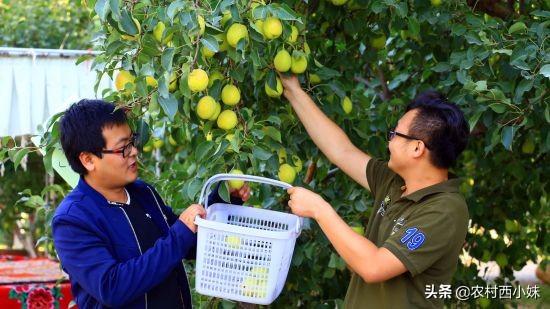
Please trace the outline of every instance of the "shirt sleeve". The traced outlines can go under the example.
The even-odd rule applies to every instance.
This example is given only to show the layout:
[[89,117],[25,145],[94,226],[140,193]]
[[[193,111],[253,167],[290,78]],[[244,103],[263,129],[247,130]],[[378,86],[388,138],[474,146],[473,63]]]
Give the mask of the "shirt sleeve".
[[440,207],[429,207],[434,205],[425,205],[421,213],[413,214],[408,219],[402,228],[389,237],[383,245],[399,259],[413,276],[423,272],[452,249],[456,240],[457,225],[448,213],[442,211]]
[[387,162],[376,158],[371,158],[367,165],[366,171],[366,175],[369,187],[371,192],[372,192],[373,196],[377,196],[381,188],[387,187],[389,181],[395,174],[388,166]]

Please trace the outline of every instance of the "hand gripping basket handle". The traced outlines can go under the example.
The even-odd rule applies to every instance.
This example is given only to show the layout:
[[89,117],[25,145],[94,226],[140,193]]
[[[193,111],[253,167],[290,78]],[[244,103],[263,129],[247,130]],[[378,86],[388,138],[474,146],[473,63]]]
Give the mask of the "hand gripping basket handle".
[[[227,180],[241,180],[250,182],[254,182],[272,185],[284,188],[285,190],[293,187],[288,183],[263,177],[250,175],[240,174],[230,174],[226,173],[224,174],[217,174],[209,178],[203,186],[201,192],[199,200],[199,204],[204,206],[206,211],[208,207],[208,200],[209,190],[212,185],[217,182]],[[296,231],[299,235],[303,222],[303,218],[299,217],[298,223],[296,227]]]

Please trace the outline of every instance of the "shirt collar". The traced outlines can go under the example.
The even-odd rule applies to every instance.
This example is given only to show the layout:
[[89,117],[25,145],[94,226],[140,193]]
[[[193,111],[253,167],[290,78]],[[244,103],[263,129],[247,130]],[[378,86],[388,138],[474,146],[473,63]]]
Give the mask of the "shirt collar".
[[[90,195],[98,204],[108,206],[116,202],[111,202],[109,201],[101,194],[92,187],[85,181],[84,177],[81,176],[78,183],[77,187],[75,189],[79,190],[84,193]],[[128,204],[130,204],[130,195],[128,191],[128,188],[131,192],[133,187],[134,183],[132,183],[127,186],[126,186],[125,190],[127,194],[128,199],[127,200]],[[126,204],[120,203],[116,203],[119,204],[124,205]]]
[[111,205],[122,206],[126,206],[131,204],[131,197],[126,188],[124,189],[127,197],[127,201],[124,203],[117,202],[115,201],[111,201],[107,200],[107,202]]
[[437,193],[455,193],[459,192],[459,186],[461,182],[461,179],[452,174],[449,174],[449,179],[445,181],[423,188],[401,198],[408,199],[416,203],[425,197]]

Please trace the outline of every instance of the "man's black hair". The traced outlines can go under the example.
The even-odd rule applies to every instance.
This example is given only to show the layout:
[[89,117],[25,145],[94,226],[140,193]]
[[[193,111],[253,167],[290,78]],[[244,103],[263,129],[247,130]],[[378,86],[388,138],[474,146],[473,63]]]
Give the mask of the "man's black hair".
[[116,109],[113,104],[100,100],[95,100],[83,99],[69,107],[64,113],[60,121],[60,139],[63,150],[72,169],[80,175],[85,175],[87,171],[82,164],[79,158],[80,153],[85,152],[89,152],[101,157],[101,150],[104,149],[106,143],[102,134],[103,128],[115,125],[122,125],[127,123],[127,118],[123,109]]
[[426,91],[416,96],[408,105],[406,111],[417,110],[417,114],[413,120],[409,129],[409,135],[417,137],[423,140],[428,146],[431,153],[430,157],[432,164],[440,168],[450,168],[456,161],[461,152],[465,149],[468,141],[469,132],[469,128],[463,113],[455,103],[450,102],[440,93],[436,91]]

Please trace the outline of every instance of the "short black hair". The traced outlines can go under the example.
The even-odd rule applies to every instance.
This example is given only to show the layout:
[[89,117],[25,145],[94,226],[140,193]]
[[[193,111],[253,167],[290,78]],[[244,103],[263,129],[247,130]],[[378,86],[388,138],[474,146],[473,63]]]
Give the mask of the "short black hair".
[[127,118],[123,109],[116,109],[115,105],[101,100],[82,99],[78,102],[71,105],[64,113],[60,121],[60,139],[63,150],[72,169],[80,175],[85,175],[87,171],[80,161],[79,156],[81,152],[89,152],[101,157],[101,151],[105,146],[105,141],[101,131],[107,126],[122,125],[127,123]]
[[428,146],[431,153],[430,159],[433,165],[440,168],[450,168],[456,161],[461,152],[466,148],[469,135],[469,128],[462,111],[455,103],[449,102],[441,93],[431,90],[419,94],[407,105],[406,111],[417,110],[417,113],[409,129],[409,135],[417,137],[423,140]]

